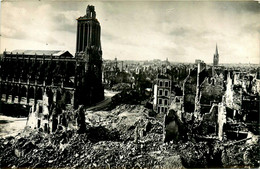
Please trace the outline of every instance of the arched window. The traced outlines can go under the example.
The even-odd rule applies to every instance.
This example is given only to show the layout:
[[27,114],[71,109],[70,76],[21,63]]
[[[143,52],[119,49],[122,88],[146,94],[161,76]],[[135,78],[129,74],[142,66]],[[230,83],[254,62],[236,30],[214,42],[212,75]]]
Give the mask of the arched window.
[[25,86],[22,86],[20,90],[20,95],[19,102],[20,102],[22,97],[26,97],[27,95],[27,90]]
[[28,97],[30,98],[34,98],[34,92],[35,92],[33,87],[31,87],[29,88]]
[[56,102],[60,101],[61,99],[61,93],[58,89],[56,95]]
[[42,100],[43,96],[43,92],[41,88],[38,88],[37,91],[36,96],[36,100]]

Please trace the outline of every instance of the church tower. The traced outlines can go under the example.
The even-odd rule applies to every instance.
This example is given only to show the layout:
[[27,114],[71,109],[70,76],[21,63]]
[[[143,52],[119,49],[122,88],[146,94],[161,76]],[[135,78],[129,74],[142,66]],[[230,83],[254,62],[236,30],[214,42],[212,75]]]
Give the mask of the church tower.
[[84,52],[88,49],[91,48],[95,48],[96,51],[97,49],[97,52],[101,52],[101,45],[100,38],[101,30],[99,21],[96,18],[95,6],[88,5],[87,9],[86,10],[86,15],[77,19],[78,23],[77,28],[77,36],[76,53]]
[[219,57],[217,45],[216,46],[216,51],[213,58],[213,66],[218,66],[219,62]]
[[101,37],[101,29],[100,24],[96,17],[95,7],[91,5],[88,5],[86,11],[86,15],[78,18],[77,31],[76,52],[75,56],[77,61],[77,66],[83,68],[84,71],[76,72],[80,75],[76,78],[79,87],[78,91],[79,104],[91,105],[100,101],[104,99],[104,90],[102,84],[102,53],[100,35]]

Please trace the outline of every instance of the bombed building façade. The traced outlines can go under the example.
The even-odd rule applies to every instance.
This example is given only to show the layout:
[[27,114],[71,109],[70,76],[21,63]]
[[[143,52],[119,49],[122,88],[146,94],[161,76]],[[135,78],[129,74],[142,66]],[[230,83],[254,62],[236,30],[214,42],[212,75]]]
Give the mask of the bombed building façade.
[[86,15],[77,19],[77,40],[75,58],[67,51],[33,50],[15,50],[11,52],[5,51],[0,61],[0,84],[1,88],[0,93],[2,103],[7,103],[15,105],[24,105],[31,106],[36,105],[38,100],[43,100],[43,96],[45,93],[48,98],[48,103],[49,107],[60,104],[64,107],[69,104],[76,108],[80,105],[84,105],[88,106],[103,100],[104,94],[102,83],[102,52],[100,39],[101,31],[100,24],[96,17],[94,6],[87,6]]

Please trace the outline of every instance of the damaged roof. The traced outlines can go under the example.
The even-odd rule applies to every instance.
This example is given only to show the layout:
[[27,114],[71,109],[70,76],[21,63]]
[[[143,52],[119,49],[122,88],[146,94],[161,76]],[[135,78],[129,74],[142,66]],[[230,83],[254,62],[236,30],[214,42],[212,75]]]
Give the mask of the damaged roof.
[[30,56],[39,55],[43,55],[50,56],[50,55],[54,56],[58,56],[73,57],[73,56],[70,52],[62,50],[14,50],[11,52],[6,52],[6,54],[18,54],[23,55],[21,54],[28,55],[32,55]]

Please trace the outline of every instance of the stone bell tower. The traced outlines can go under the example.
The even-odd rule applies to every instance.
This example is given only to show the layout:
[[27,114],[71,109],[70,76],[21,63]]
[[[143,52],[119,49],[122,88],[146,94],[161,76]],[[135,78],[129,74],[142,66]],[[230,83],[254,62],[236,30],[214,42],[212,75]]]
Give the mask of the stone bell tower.
[[77,19],[78,23],[77,28],[77,38],[76,53],[85,52],[86,48],[91,48],[91,47],[95,48],[98,52],[101,52],[101,45],[100,38],[101,30],[99,21],[96,19],[96,15],[95,8],[96,7],[88,5],[87,9],[86,10],[86,15]]
[[85,68],[80,72],[81,76],[76,78],[80,85],[78,85],[79,91],[78,95],[79,95],[79,104],[89,105],[101,101],[104,97],[104,90],[102,84],[102,53],[100,35],[101,37],[101,29],[100,24],[96,17],[95,7],[91,5],[88,5],[86,11],[86,15],[78,18],[77,31],[76,52],[75,56],[78,61],[78,65],[82,65],[80,66]]

